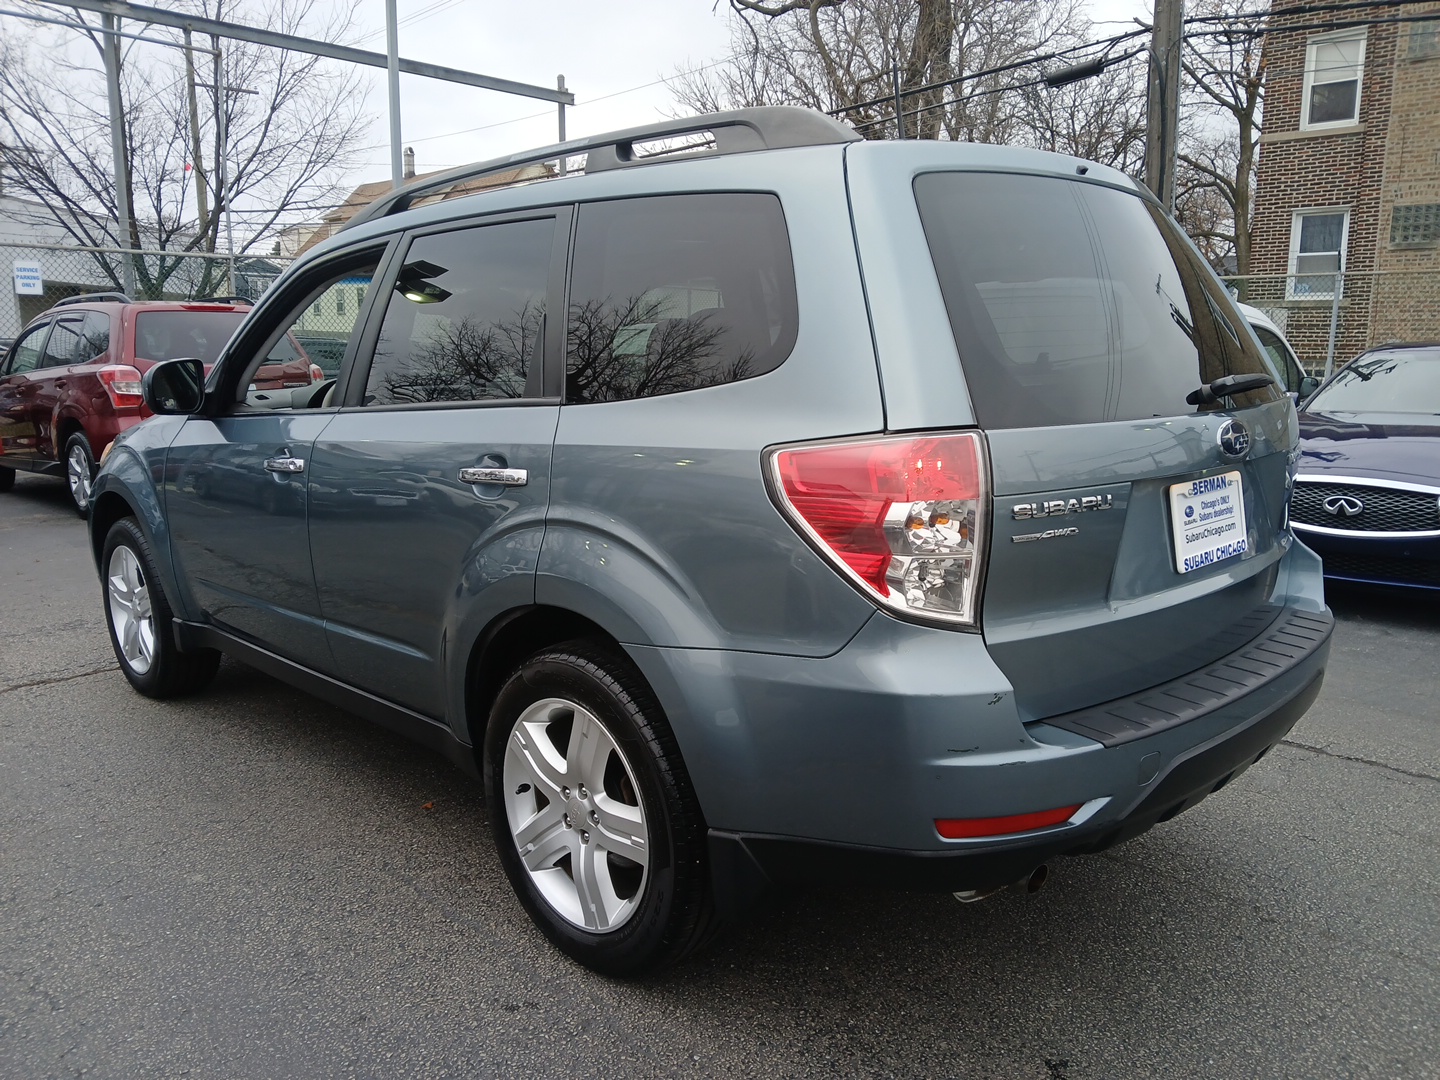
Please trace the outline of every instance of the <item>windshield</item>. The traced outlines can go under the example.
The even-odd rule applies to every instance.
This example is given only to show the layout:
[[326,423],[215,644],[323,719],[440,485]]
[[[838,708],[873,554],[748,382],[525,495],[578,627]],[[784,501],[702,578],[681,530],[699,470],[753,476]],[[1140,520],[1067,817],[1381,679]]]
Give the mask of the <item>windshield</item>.
[[1305,412],[1376,412],[1440,414],[1440,348],[1381,351],[1361,356],[1341,370],[1330,383],[1307,404]]
[[156,361],[185,357],[199,358],[207,367],[215,363],[224,347],[248,313],[241,311],[153,311],[140,313],[136,320],[136,354],[139,358]]
[[[986,427],[1035,427],[1193,414],[1185,396],[1224,375],[1271,372],[1228,295],[1188,241],[1157,207],[1137,196],[1104,186],[1059,178],[1010,174],[947,172],[922,175],[913,184],[919,211],[977,417]],[[1229,398],[1239,408],[1275,400],[1279,391],[1269,387]],[[1227,408],[1222,400],[1201,409]]]

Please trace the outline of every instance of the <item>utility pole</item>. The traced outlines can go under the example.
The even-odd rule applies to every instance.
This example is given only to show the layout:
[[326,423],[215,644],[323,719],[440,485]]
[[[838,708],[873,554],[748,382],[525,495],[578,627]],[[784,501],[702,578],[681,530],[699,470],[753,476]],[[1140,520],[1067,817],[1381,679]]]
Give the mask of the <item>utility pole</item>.
[[1155,0],[1155,13],[1150,50],[1150,65],[1145,162],[1145,178],[1147,185],[1169,213],[1174,211],[1181,60],[1181,35],[1183,20],[1183,0]]
[[401,121],[399,88],[398,23],[396,0],[386,0],[387,66],[392,175],[393,188],[399,189],[404,183],[403,174]]
[[[104,56],[108,94],[116,202],[117,227],[120,234],[120,247],[127,249],[133,248],[130,208],[130,200],[119,76],[120,65],[119,22],[115,16],[102,14],[102,31],[105,35]],[[127,295],[134,293],[134,267],[129,256],[123,256],[121,268],[122,285]]]
[[207,191],[203,165],[203,156],[196,90],[196,82],[191,31],[187,28],[183,31],[189,116],[191,129],[192,151],[192,166],[196,189],[198,221],[200,228],[208,230],[209,221]]
[[214,80],[217,109],[217,136],[218,144],[216,170],[216,212],[223,210],[229,256],[227,276],[228,295],[236,295],[235,255],[230,209],[230,199],[226,191],[227,180],[229,88],[226,83],[224,65],[218,39],[212,37]]

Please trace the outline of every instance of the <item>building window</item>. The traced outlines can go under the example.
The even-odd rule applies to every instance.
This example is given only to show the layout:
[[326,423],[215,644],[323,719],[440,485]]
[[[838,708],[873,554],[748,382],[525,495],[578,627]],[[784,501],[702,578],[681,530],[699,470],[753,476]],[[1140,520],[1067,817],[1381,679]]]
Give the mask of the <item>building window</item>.
[[1359,118],[1360,92],[1364,66],[1365,36],[1363,30],[1327,34],[1310,39],[1307,45],[1303,93],[1302,129],[1337,127],[1356,123]]
[[1440,240],[1440,204],[1418,204],[1414,205],[1393,206],[1392,211],[1390,242],[1391,246],[1413,246],[1432,245]]
[[1290,277],[1287,284],[1287,299],[1330,299],[1335,296],[1337,274],[1343,273],[1349,211],[1343,209],[1300,210],[1293,215],[1290,251]]
[[1406,54],[1408,58],[1423,58],[1440,56],[1440,23],[1433,22],[1415,23],[1410,26],[1409,30]]

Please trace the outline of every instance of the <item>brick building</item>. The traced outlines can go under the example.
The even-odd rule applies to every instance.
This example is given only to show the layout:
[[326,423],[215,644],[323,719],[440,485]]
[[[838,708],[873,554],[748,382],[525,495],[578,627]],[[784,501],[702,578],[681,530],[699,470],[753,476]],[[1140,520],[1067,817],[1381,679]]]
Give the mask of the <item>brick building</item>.
[[[1440,340],[1440,22],[1391,22],[1386,20],[1440,13],[1440,0],[1326,14],[1285,14],[1307,0],[1274,0],[1265,46],[1267,83],[1254,212],[1251,273],[1258,276],[1247,285],[1247,299],[1276,316],[1305,363],[1313,369],[1325,364],[1338,271],[1342,273],[1335,353],[1337,366],[1371,345],[1390,340]],[[1373,20],[1357,28],[1325,25],[1360,18]]]

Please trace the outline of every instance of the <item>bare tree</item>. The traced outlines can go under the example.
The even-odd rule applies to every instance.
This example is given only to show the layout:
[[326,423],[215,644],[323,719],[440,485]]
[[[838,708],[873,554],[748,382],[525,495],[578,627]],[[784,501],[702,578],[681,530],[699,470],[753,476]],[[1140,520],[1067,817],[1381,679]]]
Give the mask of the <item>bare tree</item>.
[[[261,250],[279,224],[335,203],[338,182],[360,148],[367,123],[360,75],[316,57],[235,41],[198,38],[197,47],[222,51],[223,64],[212,64],[208,51],[196,54],[195,91],[199,106],[193,121],[183,52],[129,40],[122,51],[120,74],[130,237],[120,237],[106,89],[100,62],[105,39],[97,28],[83,33],[85,56],[71,56],[68,39],[47,33],[0,38],[0,139],[7,182],[45,206],[51,219],[79,245],[102,247],[127,246],[184,252],[216,251],[226,209],[246,215],[235,244],[238,252]],[[323,7],[310,0],[177,0],[174,5],[203,15],[340,40],[350,31],[353,6]],[[157,296],[180,263],[134,261],[148,279],[141,286]],[[125,30],[180,41],[179,31],[130,23]],[[85,13],[75,10],[71,21],[86,22]],[[205,196],[200,208],[193,197],[197,187]],[[224,175],[214,166],[224,155]]]
[[1251,15],[1255,6],[1245,0],[1192,0],[1187,9],[1187,23],[1182,62],[1186,82],[1177,179],[1177,218],[1216,265],[1233,253],[1237,274],[1249,273],[1256,155],[1261,129],[1265,67],[1261,41],[1265,14]]
[[[1100,77],[1054,89],[1042,85],[1042,71],[1067,64],[1091,40],[1090,25],[1072,0],[759,0],[731,0],[733,61],[715,71],[680,75],[677,96],[682,105],[700,111],[768,104],[797,104],[840,114],[868,138],[896,136],[895,81],[898,74],[905,134],[912,137],[1030,145],[1093,159],[1127,170],[1138,170],[1145,126],[1141,64],[1109,66]],[[1064,51],[1071,59],[1046,59]]]
[[991,142],[1014,140],[1025,130],[1021,100],[1005,91],[1016,78],[1016,72],[986,72],[1076,43],[1084,25],[1075,0],[863,0],[731,0],[733,62],[715,71],[681,76],[676,95],[681,104],[698,111],[763,104],[796,104],[843,114],[864,136],[878,138],[896,135],[894,81],[898,74],[905,132],[911,136]]

